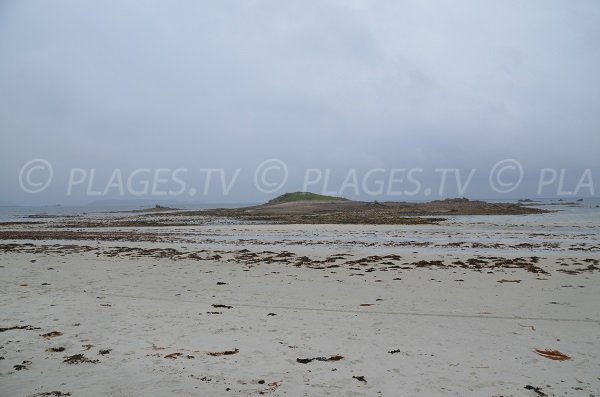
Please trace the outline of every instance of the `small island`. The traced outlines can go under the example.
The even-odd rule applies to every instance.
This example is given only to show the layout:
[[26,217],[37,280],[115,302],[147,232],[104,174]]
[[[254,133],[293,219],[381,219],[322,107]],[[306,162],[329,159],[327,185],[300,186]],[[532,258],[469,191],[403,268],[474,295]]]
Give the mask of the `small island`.
[[273,199],[264,204],[239,208],[223,208],[201,211],[188,211],[180,212],[179,216],[202,215],[227,218],[245,221],[257,221],[269,223],[300,224],[424,224],[436,223],[445,219],[444,216],[455,215],[521,215],[545,213],[547,210],[535,208],[514,203],[491,203],[463,198],[446,199],[427,202],[397,202],[393,201],[377,202],[355,201],[340,197],[328,196],[307,192],[295,192],[284,194]]

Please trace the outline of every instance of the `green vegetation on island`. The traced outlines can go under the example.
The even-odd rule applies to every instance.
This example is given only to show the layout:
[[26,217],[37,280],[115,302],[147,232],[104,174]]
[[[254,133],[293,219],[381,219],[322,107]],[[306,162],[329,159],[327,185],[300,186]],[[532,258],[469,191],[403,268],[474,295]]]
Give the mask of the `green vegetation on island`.
[[273,199],[268,202],[268,204],[275,204],[291,202],[302,201],[350,201],[346,198],[324,195],[322,195],[309,192],[293,192],[291,193],[286,193]]

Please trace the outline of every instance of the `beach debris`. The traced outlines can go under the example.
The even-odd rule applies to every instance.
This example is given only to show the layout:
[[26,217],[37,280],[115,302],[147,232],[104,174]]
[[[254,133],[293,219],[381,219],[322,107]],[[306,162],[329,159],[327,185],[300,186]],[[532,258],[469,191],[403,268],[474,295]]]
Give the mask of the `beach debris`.
[[400,349],[396,349],[394,350],[388,351],[389,354],[396,354],[401,352],[401,350]]
[[14,365],[13,368],[18,371],[22,370],[26,370],[28,369],[28,365],[31,365],[32,363],[31,361],[25,360],[20,364]]
[[216,285],[226,285],[229,283],[219,281],[219,282],[216,283]]
[[39,335],[46,339],[50,339],[56,337],[61,336],[64,334],[61,332],[57,331],[53,331],[48,333]]
[[524,388],[527,390],[531,390],[535,392],[538,396],[543,397],[547,397],[548,395],[542,391],[543,390],[539,387],[535,387],[530,385],[526,385]]
[[76,354],[74,355],[65,357],[63,361],[65,363],[70,364],[91,363],[95,364],[99,362],[99,360],[91,360],[87,358],[82,354]]
[[366,384],[367,382],[366,378],[363,376],[353,376],[352,378],[357,380]]
[[206,312],[206,314],[222,314],[222,312],[218,311],[210,311]]
[[220,352],[208,352],[205,354],[212,356],[216,356],[231,355],[239,353],[239,349],[237,348],[236,348],[232,350],[228,350]]
[[106,355],[111,354],[109,353],[113,350],[111,349],[101,349],[98,354],[102,355]]
[[90,344],[86,344],[81,346],[86,349],[84,350],[87,351],[91,349],[91,348],[94,347],[94,346]]
[[519,283],[523,280],[514,279],[516,280],[503,279],[496,281],[499,283]]
[[556,350],[552,350],[546,349],[547,350],[534,349],[534,352],[539,355],[552,360],[561,361],[569,360],[572,358],[567,355],[564,354]]
[[71,396],[71,392],[51,391],[49,392],[45,392],[37,393],[27,396],[30,397],[58,397]]
[[278,314],[271,312],[266,315],[268,316],[275,316]]
[[305,364],[309,363],[313,361],[338,361],[344,358],[343,356],[339,355],[332,355],[334,356],[327,357],[323,357],[323,356],[319,357],[309,358],[298,358],[295,360],[299,363]]
[[45,350],[48,352],[63,352],[65,349],[65,347],[52,347]]
[[[258,392],[258,394],[263,395],[267,393],[270,393],[276,390],[281,384],[281,382],[279,381],[276,381],[268,383],[267,388]],[[265,384],[263,379],[262,383],[259,380],[259,384]]]
[[179,352],[175,352],[164,356],[164,358],[169,359],[176,359],[183,354]]
[[212,304],[211,306],[215,308],[222,308],[229,309],[233,308],[233,306],[221,304]]
[[32,326],[30,325],[23,325],[25,326],[20,326],[4,327],[0,328],[0,333],[5,332],[11,330],[38,330],[42,328]]
[[517,324],[522,327],[529,328],[533,331],[536,331],[536,328],[532,325],[527,325]]
[[365,303],[363,304],[361,304],[358,306],[365,307],[373,306],[375,304]]

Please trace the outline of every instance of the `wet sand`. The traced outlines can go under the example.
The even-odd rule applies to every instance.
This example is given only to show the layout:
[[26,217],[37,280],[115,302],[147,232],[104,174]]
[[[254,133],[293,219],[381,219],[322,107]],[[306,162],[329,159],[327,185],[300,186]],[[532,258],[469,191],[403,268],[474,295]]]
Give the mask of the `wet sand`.
[[10,225],[0,229],[0,268],[3,306],[0,324],[0,394],[9,396],[50,395],[136,395],[157,396],[180,395],[326,395],[487,396],[598,395],[600,359],[599,261],[600,245],[596,229],[570,229],[446,222],[436,225],[375,226],[327,225],[217,225],[147,228],[58,228],[51,222],[45,225]]

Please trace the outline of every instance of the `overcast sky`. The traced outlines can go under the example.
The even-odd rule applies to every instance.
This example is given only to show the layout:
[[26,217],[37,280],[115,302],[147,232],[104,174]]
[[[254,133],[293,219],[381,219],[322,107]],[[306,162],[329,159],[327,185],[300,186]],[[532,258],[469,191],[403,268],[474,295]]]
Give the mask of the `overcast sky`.
[[[48,1],[0,1],[0,163],[1,203],[76,203],[94,200],[78,188],[72,197],[64,197],[71,167],[96,170],[99,185],[104,185],[116,167],[127,175],[137,168],[188,168],[187,183],[201,179],[198,169],[224,167],[228,176],[243,169],[227,201],[254,201],[266,196],[250,188],[255,167],[266,159],[282,159],[289,168],[289,180],[280,192],[301,190],[305,168],[331,168],[335,178],[343,180],[349,167],[364,173],[370,168],[421,167],[426,173],[440,167],[489,170],[498,160],[516,158],[526,170],[525,181],[542,167],[566,168],[578,179],[583,169],[592,167],[597,183],[600,169],[600,1],[552,1],[395,1]],[[46,191],[36,194],[24,192],[19,185],[19,171],[28,160],[43,158],[53,165],[54,179]],[[185,196],[188,200],[213,201],[225,199],[213,188],[204,196]],[[471,195],[486,194],[483,186]]]

